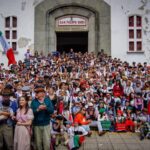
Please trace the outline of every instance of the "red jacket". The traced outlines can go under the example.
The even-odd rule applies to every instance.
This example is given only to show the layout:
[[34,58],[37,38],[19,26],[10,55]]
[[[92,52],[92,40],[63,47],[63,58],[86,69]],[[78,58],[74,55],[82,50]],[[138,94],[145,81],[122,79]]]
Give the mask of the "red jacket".
[[87,121],[85,116],[81,113],[80,113],[76,114],[76,115],[74,119],[74,122],[76,122],[80,125],[85,125],[89,124],[89,121]]
[[119,87],[119,85],[114,85],[113,90],[114,97],[115,96],[119,97],[123,95],[123,88]]

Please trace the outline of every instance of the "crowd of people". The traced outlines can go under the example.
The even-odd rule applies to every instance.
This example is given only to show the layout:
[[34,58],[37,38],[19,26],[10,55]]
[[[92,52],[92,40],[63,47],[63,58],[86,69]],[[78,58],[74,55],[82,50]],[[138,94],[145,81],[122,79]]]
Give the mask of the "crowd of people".
[[134,62],[131,64],[122,61],[116,58],[113,59],[102,51],[96,55],[93,53],[76,53],[72,50],[68,53],[59,54],[58,52],[46,55],[36,53],[32,56],[29,49],[25,55],[25,61],[20,61],[15,65],[11,65],[9,69],[6,69],[1,63],[0,68],[0,149],[17,150],[28,150],[32,149],[39,150],[54,150],[60,143],[65,145],[70,150],[78,149],[85,139],[92,134],[92,130],[97,130],[98,135],[101,136],[107,132],[117,132],[121,131],[128,132],[139,132],[141,140],[145,138],[150,138],[150,68],[146,62],[143,64]]

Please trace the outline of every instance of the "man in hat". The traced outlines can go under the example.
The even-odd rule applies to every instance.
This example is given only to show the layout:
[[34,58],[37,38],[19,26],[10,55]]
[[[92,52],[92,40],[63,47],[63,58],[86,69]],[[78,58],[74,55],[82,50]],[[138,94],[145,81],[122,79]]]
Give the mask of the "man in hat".
[[140,128],[140,140],[143,140],[145,138],[150,139],[150,123],[148,122],[146,122],[142,124]]
[[91,123],[88,125],[91,127],[98,127],[98,134],[101,135],[103,134],[103,131],[101,123],[98,119],[98,117],[99,113],[97,109],[96,110],[92,102],[90,102],[89,104],[88,102],[88,107],[86,113],[86,118],[89,120],[91,120]]
[[23,86],[21,90],[22,90],[22,95],[28,94],[26,95],[30,96],[31,90],[30,86]]
[[[0,118],[1,116],[0,123],[0,149],[4,149],[7,148],[7,150],[13,150],[13,123],[11,119],[12,115],[13,116],[15,109],[16,111],[14,103],[11,100],[10,102],[10,97],[12,93],[13,92],[9,89],[7,88],[3,88],[5,89],[2,92],[2,101],[0,101]],[[5,147],[4,145],[5,142]]]
[[74,102],[74,103],[71,109],[72,110],[72,114],[75,116],[81,109],[82,105],[80,101],[76,99]]
[[52,104],[49,98],[45,96],[45,92],[44,87],[40,85],[35,88],[36,98],[32,101],[31,106],[32,109],[34,114],[33,127],[34,127],[35,141],[36,150],[50,150],[50,113],[51,115],[54,111],[53,105]]
[[55,146],[58,146],[60,142],[63,142],[61,141],[62,137],[62,136],[64,132],[62,131],[64,131],[63,120],[64,119],[62,115],[58,115],[50,122],[52,122],[51,126],[51,130],[52,140],[55,140]]

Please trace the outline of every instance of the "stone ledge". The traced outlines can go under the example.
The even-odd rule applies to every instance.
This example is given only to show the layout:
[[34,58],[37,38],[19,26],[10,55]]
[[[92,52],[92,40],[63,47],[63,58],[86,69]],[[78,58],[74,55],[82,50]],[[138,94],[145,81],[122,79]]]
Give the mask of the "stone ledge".
[[141,54],[145,53],[145,51],[127,51],[127,54]]

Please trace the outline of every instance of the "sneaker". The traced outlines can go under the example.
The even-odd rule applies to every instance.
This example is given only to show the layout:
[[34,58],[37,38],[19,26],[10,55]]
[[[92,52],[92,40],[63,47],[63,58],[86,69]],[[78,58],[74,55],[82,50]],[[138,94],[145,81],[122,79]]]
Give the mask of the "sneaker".
[[141,135],[140,140],[143,140],[144,138],[144,136],[142,136]]
[[93,132],[89,131],[87,136],[89,137],[93,134],[91,133]]
[[99,136],[103,136],[101,135],[105,134],[105,131],[101,131],[100,133],[99,131]]
[[140,130],[138,129],[135,130],[136,133],[140,133]]

